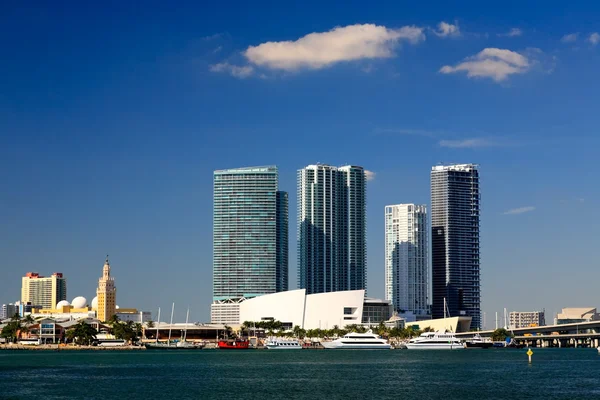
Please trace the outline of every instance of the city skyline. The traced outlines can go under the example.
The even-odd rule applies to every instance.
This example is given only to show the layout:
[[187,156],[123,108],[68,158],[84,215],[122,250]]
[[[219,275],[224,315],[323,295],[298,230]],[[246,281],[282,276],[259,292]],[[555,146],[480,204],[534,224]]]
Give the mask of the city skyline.
[[94,298],[101,264],[107,252],[118,270],[119,302],[154,312],[177,303],[176,318],[183,319],[186,305],[190,303],[190,320],[208,321],[212,289],[212,210],[213,170],[226,166],[278,165],[280,189],[289,194],[289,288],[297,287],[296,230],[296,171],[309,163],[356,164],[368,169],[367,278],[369,296],[384,298],[384,206],[398,203],[430,204],[429,170],[440,163],[476,162],[483,170],[480,238],[482,306],[489,327],[497,310],[545,310],[548,321],[564,307],[598,306],[596,283],[600,278],[594,251],[600,217],[600,187],[585,175],[596,168],[600,116],[596,112],[600,87],[600,44],[593,41],[600,29],[600,5],[571,3],[567,14],[553,7],[520,5],[518,19],[512,7],[479,3],[459,4],[346,3],[341,7],[309,1],[292,13],[285,4],[216,6],[184,5],[168,11],[128,4],[113,4],[91,10],[82,4],[10,3],[3,8],[0,41],[6,57],[0,80],[0,168],[4,190],[0,191],[0,249],[4,265],[0,282],[0,302],[13,303],[20,297],[19,282],[26,271],[63,272],[69,281],[68,293]]

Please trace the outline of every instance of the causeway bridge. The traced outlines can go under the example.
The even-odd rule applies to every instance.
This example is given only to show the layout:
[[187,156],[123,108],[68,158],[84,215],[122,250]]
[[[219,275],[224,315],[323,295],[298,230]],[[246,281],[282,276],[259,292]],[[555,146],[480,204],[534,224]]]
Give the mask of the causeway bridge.
[[[506,329],[514,335],[514,340],[519,343],[534,347],[582,347],[580,346],[598,347],[600,343],[600,321],[572,323],[557,325],[551,325],[521,328],[511,329]],[[470,338],[477,334],[483,337],[490,337],[494,330],[486,330],[484,331],[456,333],[456,338],[466,339]]]

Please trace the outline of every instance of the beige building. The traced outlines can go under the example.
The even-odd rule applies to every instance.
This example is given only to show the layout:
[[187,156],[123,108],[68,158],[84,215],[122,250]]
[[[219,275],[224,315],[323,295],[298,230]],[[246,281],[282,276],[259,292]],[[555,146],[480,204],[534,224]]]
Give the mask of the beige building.
[[34,272],[28,272],[22,279],[21,302],[25,303],[30,302],[33,306],[50,309],[54,308],[58,302],[67,299],[67,287],[66,280],[61,272],[54,273],[49,277],[44,277]]
[[101,321],[108,321],[116,312],[116,290],[114,278],[110,276],[110,265],[107,257],[103,269],[103,274],[99,281],[97,291],[97,319]]
[[469,332],[471,326],[472,318],[467,316],[462,316],[458,317],[452,317],[437,319],[433,319],[410,322],[406,322],[406,327],[412,327],[415,329],[424,330],[428,328],[433,331],[441,331],[457,333]]
[[600,320],[600,313],[598,313],[596,308],[586,307],[584,308],[563,308],[561,312],[557,316],[555,323],[557,325],[571,323],[589,322],[594,321]]

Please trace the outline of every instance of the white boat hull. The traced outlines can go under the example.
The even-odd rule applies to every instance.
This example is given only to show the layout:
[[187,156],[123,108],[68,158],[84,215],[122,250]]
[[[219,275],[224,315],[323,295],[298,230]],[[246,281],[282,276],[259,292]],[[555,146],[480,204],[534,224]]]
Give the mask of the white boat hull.
[[266,348],[270,350],[300,350],[303,348],[300,346],[273,346],[267,345]]
[[378,349],[387,350],[391,349],[391,345],[387,344],[340,344],[332,342],[321,342],[322,346],[326,349],[364,349],[371,350]]
[[407,343],[406,346],[407,349],[415,350],[419,349],[428,350],[447,350],[464,349],[464,345],[459,343],[422,343],[418,344],[412,343]]

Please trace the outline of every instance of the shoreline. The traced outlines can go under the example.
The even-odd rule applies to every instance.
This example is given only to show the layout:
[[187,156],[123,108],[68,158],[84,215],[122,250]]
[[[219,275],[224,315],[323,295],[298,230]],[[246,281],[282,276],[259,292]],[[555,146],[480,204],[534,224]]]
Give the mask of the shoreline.
[[57,352],[64,351],[116,351],[147,350],[144,346],[117,346],[113,347],[93,346],[62,346],[54,344],[55,345],[0,345],[0,351],[4,350],[7,351],[53,351]]

